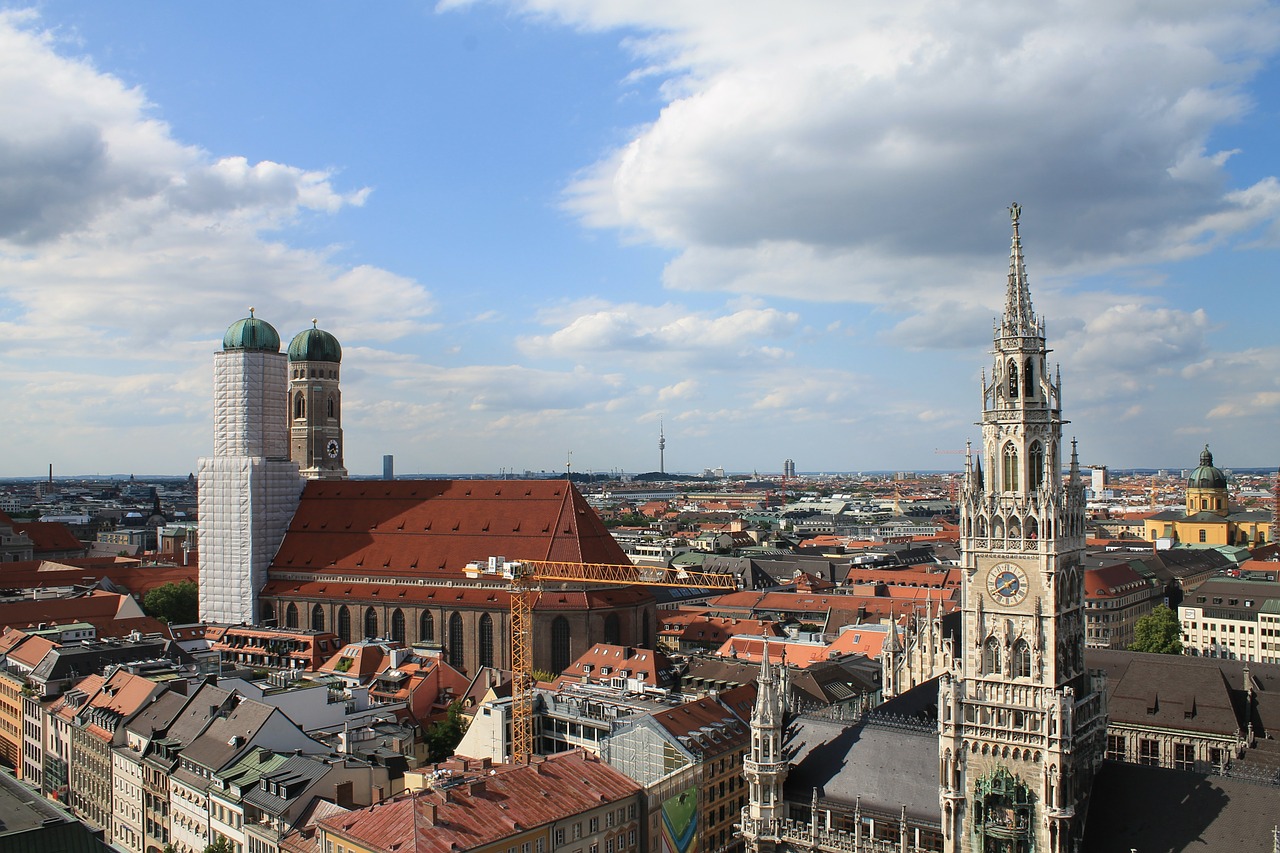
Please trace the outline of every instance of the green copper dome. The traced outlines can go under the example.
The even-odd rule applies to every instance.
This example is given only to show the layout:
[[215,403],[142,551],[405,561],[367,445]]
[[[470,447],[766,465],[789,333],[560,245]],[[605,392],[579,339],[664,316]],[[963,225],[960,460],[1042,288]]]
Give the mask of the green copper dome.
[[293,338],[288,348],[288,358],[290,362],[311,361],[341,363],[341,347],[335,336],[328,332],[315,327],[315,321],[313,321],[313,328],[299,333]]
[[1191,474],[1188,481],[1188,488],[1209,489],[1225,489],[1227,485],[1226,477],[1222,471],[1214,466],[1211,452],[1206,445],[1200,456],[1200,464]]
[[223,350],[247,350],[273,352],[279,352],[281,343],[278,333],[270,324],[253,316],[253,309],[251,308],[249,317],[237,321],[228,328],[223,339]]

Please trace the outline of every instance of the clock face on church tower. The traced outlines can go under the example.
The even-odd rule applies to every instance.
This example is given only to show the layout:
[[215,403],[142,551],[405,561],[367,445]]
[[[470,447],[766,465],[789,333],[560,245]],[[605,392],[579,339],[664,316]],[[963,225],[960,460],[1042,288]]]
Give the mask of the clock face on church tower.
[[332,459],[336,459],[339,453],[339,442],[335,439],[330,439],[326,446],[327,455]]
[[1023,601],[1028,594],[1027,577],[1022,568],[1015,563],[1001,562],[992,567],[987,574],[987,591],[995,602],[1003,606],[1013,606]]

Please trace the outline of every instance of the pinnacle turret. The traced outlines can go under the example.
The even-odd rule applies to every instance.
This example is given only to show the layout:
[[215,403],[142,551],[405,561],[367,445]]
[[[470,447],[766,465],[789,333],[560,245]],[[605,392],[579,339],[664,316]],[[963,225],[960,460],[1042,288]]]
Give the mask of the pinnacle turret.
[[1021,206],[1015,202],[1009,208],[1012,224],[1012,239],[1005,309],[1000,328],[1001,336],[1031,336],[1043,333],[1034,316],[1019,231]]

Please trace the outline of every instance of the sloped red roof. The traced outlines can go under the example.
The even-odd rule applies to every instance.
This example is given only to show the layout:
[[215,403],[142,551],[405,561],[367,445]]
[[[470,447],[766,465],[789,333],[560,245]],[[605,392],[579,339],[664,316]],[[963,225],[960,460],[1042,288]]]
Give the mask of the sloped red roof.
[[63,625],[75,622],[86,622],[95,626],[99,637],[123,637],[135,630],[145,633],[164,631],[164,624],[153,618],[130,616],[121,618],[120,614],[133,609],[126,595],[96,591],[88,595],[72,598],[29,599],[0,603],[0,626],[31,628],[41,623]]
[[[490,776],[487,770],[471,774],[456,772],[453,778],[463,781],[445,791],[422,791],[320,821],[331,834],[378,853],[453,853],[485,847],[501,840],[597,808],[606,803],[625,801],[641,790],[640,786],[596,757],[572,750],[529,765],[499,765]],[[618,831],[634,824],[625,822]]]
[[371,575],[460,578],[467,563],[495,556],[518,559],[620,564],[630,563],[599,518],[570,482],[557,480],[402,480],[398,481],[312,481],[307,484],[289,529],[272,565],[272,571],[303,571]]
[[197,579],[198,569],[195,560],[186,566],[143,566],[134,561],[121,563],[112,558],[78,558],[57,561],[34,560],[0,564],[0,588],[25,590],[76,585],[90,585],[106,578],[119,587],[140,596],[154,588],[165,584]]
[[68,527],[60,522],[43,522],[33,521],[13,524],[14,530],[25,534],[31,540],[34,554],[38,555],[44,552],[85,551],[85,545],[73,535]]
[[1106,598],[1113,597],[1146,585],[1146,581],[1126,561],[1115,564],[1086,570],[1084,580],[1086,598]]

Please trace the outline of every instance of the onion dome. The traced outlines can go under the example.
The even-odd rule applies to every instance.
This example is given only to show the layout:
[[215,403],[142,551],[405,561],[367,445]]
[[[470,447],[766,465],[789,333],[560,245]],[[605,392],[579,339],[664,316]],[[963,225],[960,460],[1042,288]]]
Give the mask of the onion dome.
[[341,363],[341,347],[335,336],[326,331],[316,328],[317,321],[313,319],[313,328],[299,333],[293,338],[288,348],[288,358],[290,362],[322,362]]
[[1226,489],[1227,481],[1223,472],[1213,465],[1213,458],[1207,444],[1200,457],[1199,466],[1192,472],[1188,481],[1188,488],[1207,489]]
[[279,335],[270,324],[254,316],[254,309],[250,307],[250,316],[235,322],[227,329],[223,339],[223,350],[245,350],[271,352],[279,352],[281,343]]

